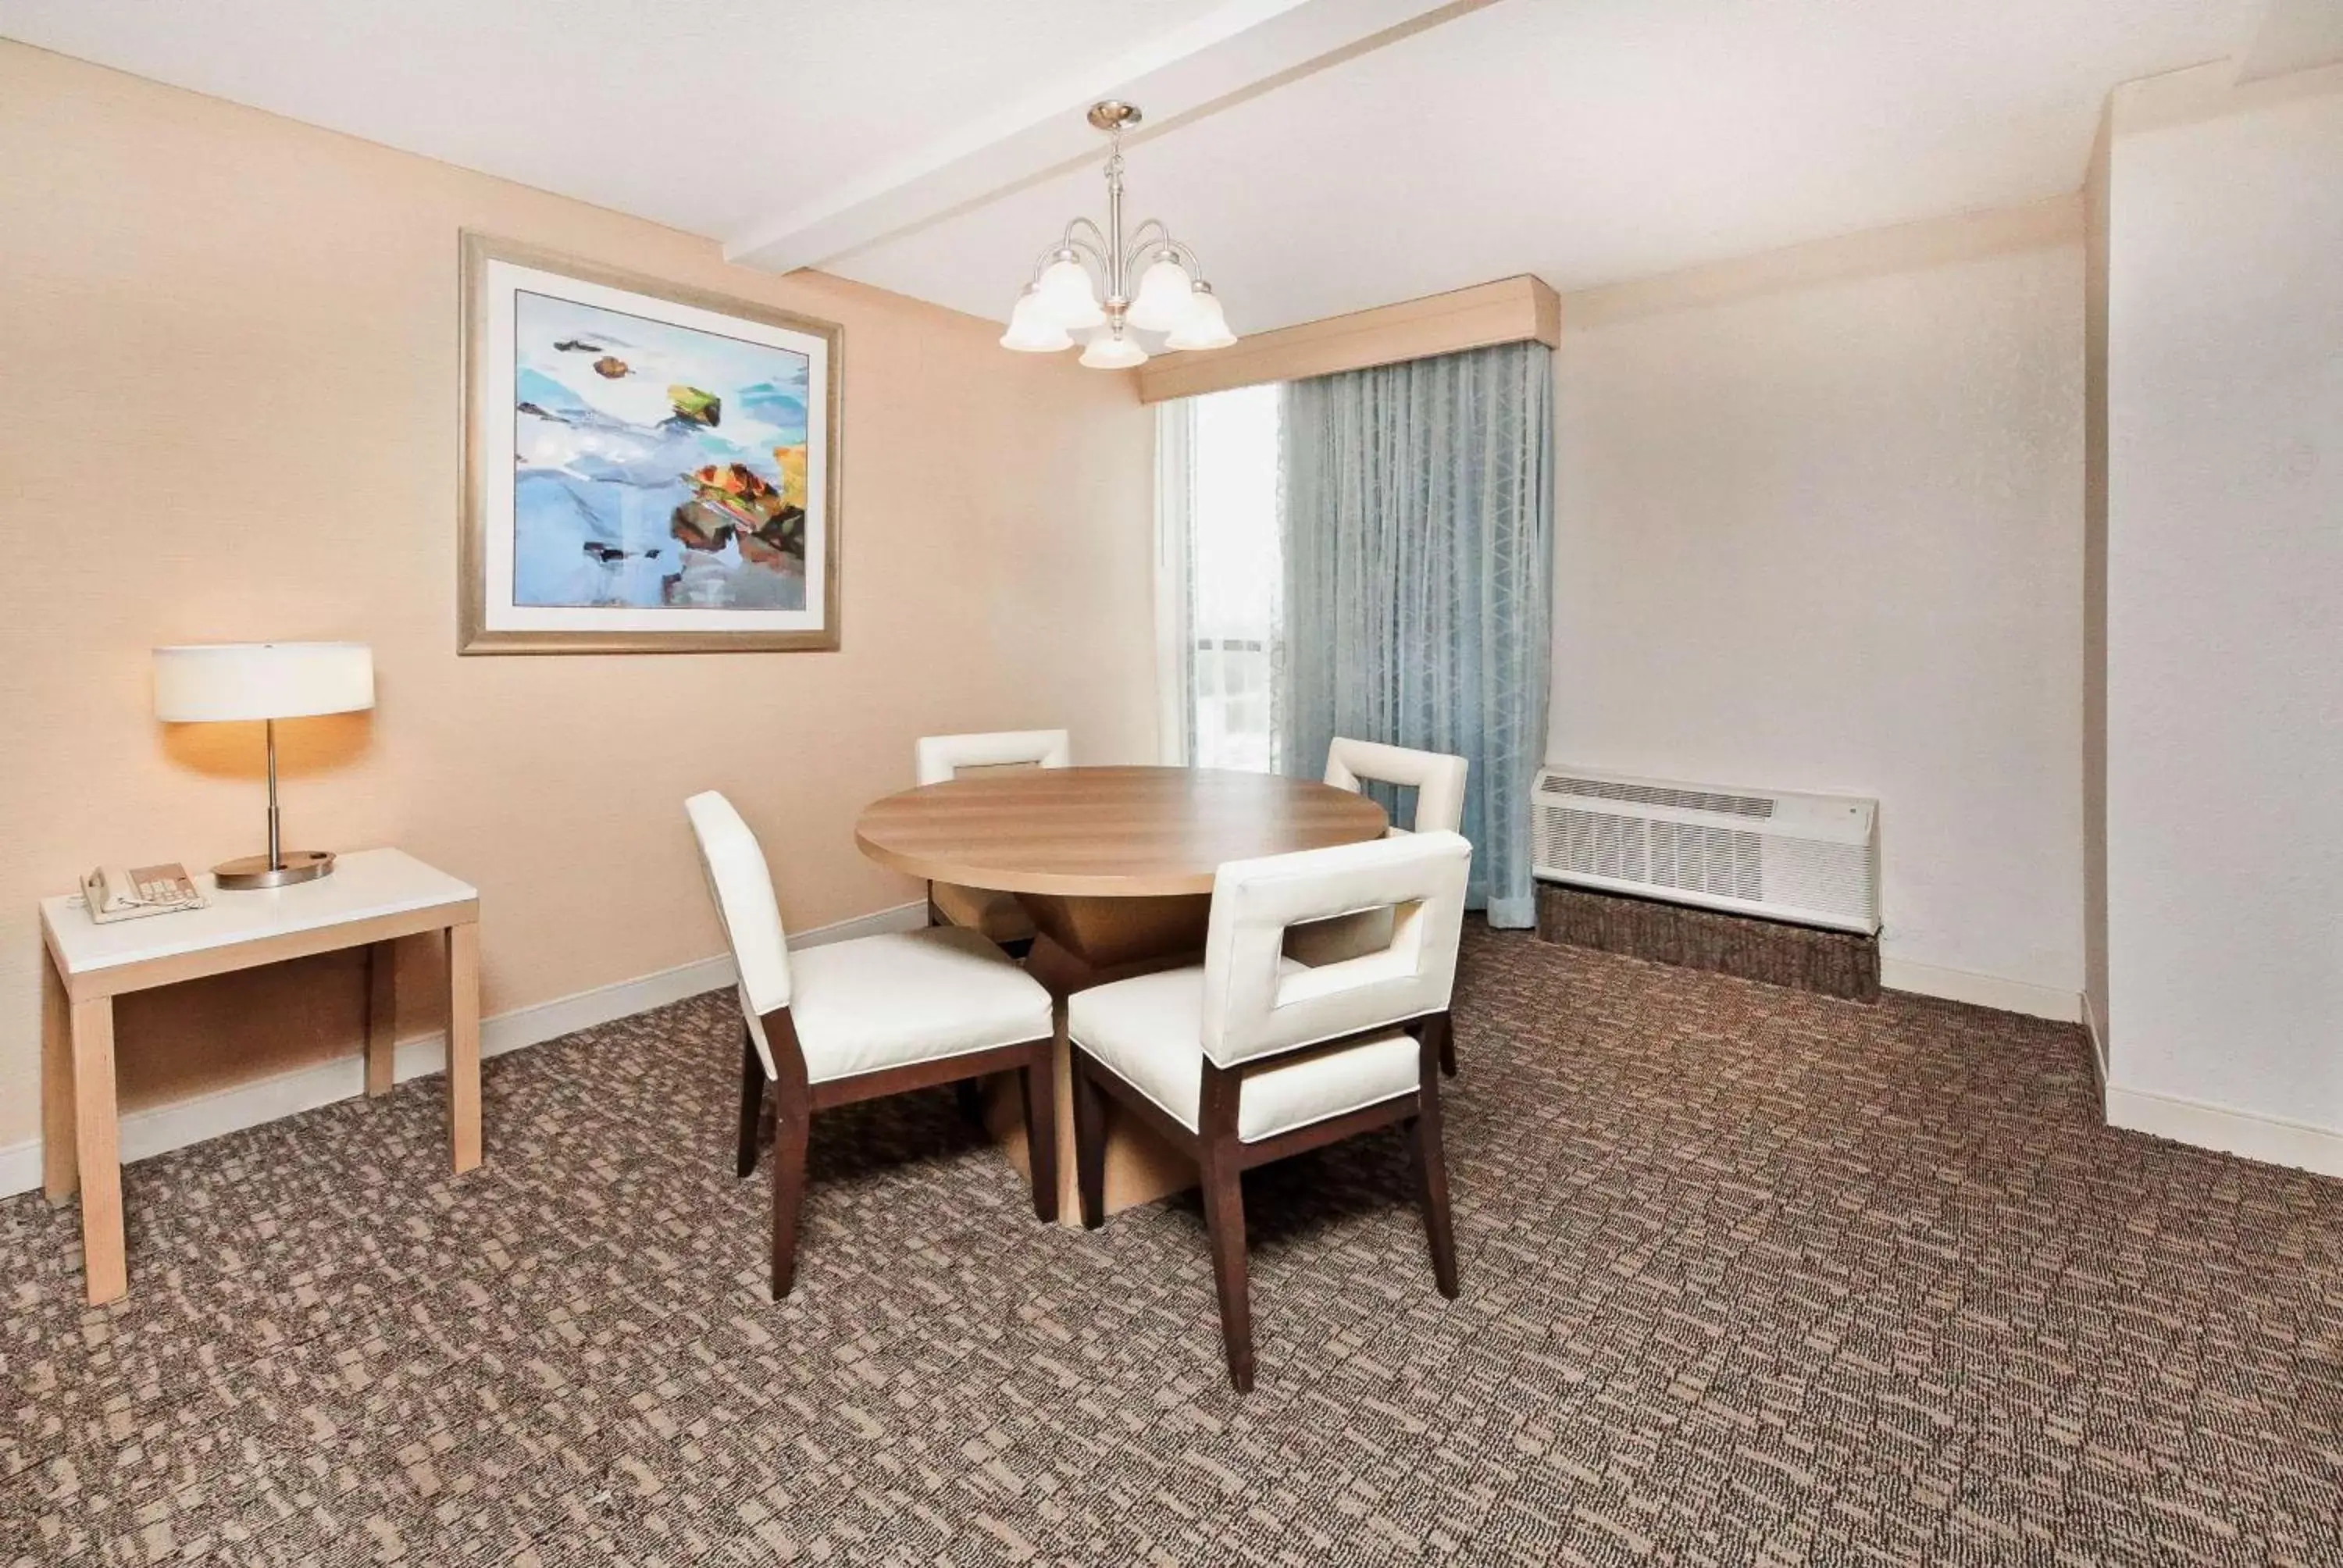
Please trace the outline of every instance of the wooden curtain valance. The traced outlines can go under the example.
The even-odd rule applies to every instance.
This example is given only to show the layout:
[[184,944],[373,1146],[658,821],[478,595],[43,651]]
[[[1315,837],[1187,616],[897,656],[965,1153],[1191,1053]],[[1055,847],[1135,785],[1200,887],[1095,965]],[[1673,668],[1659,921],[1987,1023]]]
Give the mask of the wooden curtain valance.
[[1292,380],[1500,344],[1533,340],[1558,347],[1561,306],[1554,291],[1534,276],[1523,275],[1471,287],[1244,337],[1228,348],[1161,355],[1137,371],[1142,402],[1151,403],[1260,384]]

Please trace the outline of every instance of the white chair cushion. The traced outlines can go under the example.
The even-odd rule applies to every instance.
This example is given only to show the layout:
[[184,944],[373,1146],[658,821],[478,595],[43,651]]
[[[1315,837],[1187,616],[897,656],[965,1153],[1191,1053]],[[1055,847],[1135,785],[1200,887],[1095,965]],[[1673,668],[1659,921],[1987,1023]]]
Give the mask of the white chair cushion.
[[937,881],[930,887],[930,901],[947,923],[978,931],[997,943],[1031,940],[1037,934],[1034,926],[1015,895],[1008,892]]
[[1050,993],[981,935],[954,927],[936,927],[915,931],[883,934],[797,950],[791,955],[794,986],[791,1011],[811,1081],[818,1082],[1044,1038],[1053,1032]]
[[[1069,1001],[1069,1034],[1077,1044],[1190,1130],[1198,1131],[1203,1054],[1201,1040],[1204,970],[1194,967],[1162,971],[1078,992]],[[1238,1133],[1242,1141],[1256,1141],[1415,1091],[1420,1081],[1420,1048],[1414,1038],[1397,1030],[1342,1050],[1257,1071],[1245,1078],[1239,1093]]]

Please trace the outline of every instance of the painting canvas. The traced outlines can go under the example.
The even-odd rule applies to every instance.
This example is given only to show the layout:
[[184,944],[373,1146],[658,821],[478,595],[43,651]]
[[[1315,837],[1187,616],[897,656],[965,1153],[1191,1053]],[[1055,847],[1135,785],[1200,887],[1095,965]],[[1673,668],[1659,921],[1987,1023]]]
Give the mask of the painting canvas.
[[465,651],[689,651],[836,647],[837,327],[781,312],[609,273],[470,236],[466,249],[469,316]]

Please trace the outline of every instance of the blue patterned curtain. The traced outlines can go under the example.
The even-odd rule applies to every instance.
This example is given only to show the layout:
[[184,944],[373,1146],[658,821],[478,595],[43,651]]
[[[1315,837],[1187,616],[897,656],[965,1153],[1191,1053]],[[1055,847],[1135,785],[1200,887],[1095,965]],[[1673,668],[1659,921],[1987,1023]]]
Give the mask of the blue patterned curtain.
[[1309,778],[1323,770],[1329,740],[1337,735],[1464,756],[1470,768],[1463,831],[1475,846],[1471,900],[1499,927],[1534,924],[1528,805],[1543,749],[1548,703],[1554,486],[1551,351],[1539,343],[1502,346],[1296,382],[1285,387],[1283,504],[1284,591],[1280,769]]

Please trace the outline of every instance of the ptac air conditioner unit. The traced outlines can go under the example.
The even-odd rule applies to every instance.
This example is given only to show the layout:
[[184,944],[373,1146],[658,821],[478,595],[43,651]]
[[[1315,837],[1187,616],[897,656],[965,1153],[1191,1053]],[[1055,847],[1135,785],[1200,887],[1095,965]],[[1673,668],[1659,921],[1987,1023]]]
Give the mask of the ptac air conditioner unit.
[[1539,774],[1533,807],[1536,875],[1574,885],[1867,934],[1879,930],[1876,800],[1684,784],[1567,767],[1551,767]]

